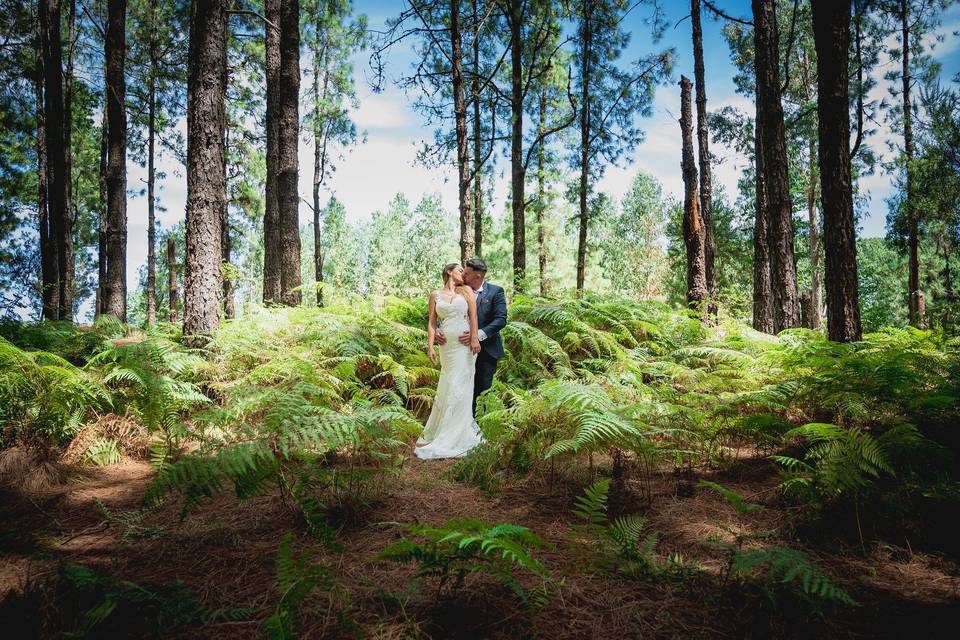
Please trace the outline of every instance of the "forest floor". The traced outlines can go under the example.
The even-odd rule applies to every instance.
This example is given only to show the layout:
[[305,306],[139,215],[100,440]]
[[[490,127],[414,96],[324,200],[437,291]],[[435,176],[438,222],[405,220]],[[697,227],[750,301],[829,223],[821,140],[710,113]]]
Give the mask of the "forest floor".
[[[294,549],[315,548],[316,558],[334,569],[335,585],[331,590],[314,589],[302,603],[301,635],[308,638],[491,638],[828,637],[915,638],[953,637],[960,625],[960,565],[942,556],[878,542],[862,550],[857,540],[829,538],[805,545],[784,524],[791,520],[773,490],[779,479],[773,465],[761,457],[745,459],[725,471],[706,476],[766,507],[738,516],[728,502],[709,489],[697,488],[686,498],[671,470],[654,474],[647,499],[610,506],[619,513],[642,511],[659,537],[657,557],[682,556],[685,569],[650,579],[630,580],[578,571],[568,543],[573,503],[583,483],[549,487],[546,479],[525,480],[493,495],[449,478],[450,461],[422,462],[411,456],[389,483],[386,497],[363,514],[362,522],[345,525],[337,532],[342,551],[325,549],[306,534],[302,525],[276,494],[239,501],[229,490],[202,504],[181,521],[180,506],[174,500],[140,518],[136,514],[154,472],[146,462],[129,460],[100,469],[89,469],[39,500],[9,493],[0,494],[0,627],[7,638],[58,637],[81,619],[86,605],[57,586],[58,567],[71,563],[144,586],[183,583],[209,611],[249,610],[202,624],[167,627],[160,634],[166,638],[262,638],[264,620],[275,609],[276,597],[274,557],[282,535],[297,531]],[[540,608],[525,607],[506,589],[484,575],[471,575],[457,593],[437,599],[434,581],[424,581],[419,590],[408,589],[415,567],[375,560],[376,554],[400,535],[396,522],[440,523],[457,516],[524,525],[555,545],[535,553],[553,577],[549,600]],[[797,599],[769,599],[759,587],[721,582],[726,553],[708,541],[729,539],[734,531],[758,543],[802,548],[858,602],[858,606],[814,610]],[[144,621],[113,616],[115,627],[98,631],[103,637],[146,637]],[[644,495],[644,488],[628,480],[628,496]]]

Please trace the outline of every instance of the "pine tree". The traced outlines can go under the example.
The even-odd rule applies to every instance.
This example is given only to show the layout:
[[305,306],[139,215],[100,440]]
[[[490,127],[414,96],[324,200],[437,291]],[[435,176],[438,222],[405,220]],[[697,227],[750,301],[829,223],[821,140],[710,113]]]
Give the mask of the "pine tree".
[[818,69],[818,121],[820,173],[823,177],[823,204],[828,326],[829,335],[832,340],[847,342],[860,340],[862,336],[858,289],[856,245],[850,160],[849,87],[848,59],[849,55],[851,7],[850,0],[813,0],[812,6]]
[[126,54],[126,0],[118,0],[108,3],[108,15],[105,52],[106,60],[105,94],[106,98],[108,147],[106,180],[107,196],[107,231],[106,244],[107,256],[106,285],[103,289],[103,313],[114,316],[125,323],[127,318],[126,262],[127,225],[126,204],[126,157],[127,137],[125,64]]
[[[182,3],[159,3],[148,0],[134,0],[129,5],[129,29],[130,33],[128,57],[130,62],[128,73],[136,79],[129,88],[128,97],[133,106],[130,114],[133,126],[130,133],[133,140],[132,149],[138,162],[147,169],[147,209],[146,318],[148,325],[157,321],[157,301],[156,214],[160,201],[157,182],[165,176],[159,174],[156,165],[164,146],[176,153],[176,146],[182,143],[179,136],[168,133],[182,113],[183,92],[185,87],[186,11]],[[165,145],[163,139],[171,138]]]
[[[621,29],[622,15],[629,7],[609,0],[581,0],[577,6],[578,33],[575,55],[579,69],[577,93],[580,99],[578,106],[579,143],[572,163],[579,172],[578,198],[579,218],[577,257],[577,292],[582,293],[584,287],[591,193],[595,182],[601,177],[606,163],[614,163],[643,139],[643,134],[634,124],[635,116],[650,115],[655,87],[669,75],[673,62],[673,52],[669,50],[644,56],[631,69],[623,70],[616,65],[629,41],[629,34]],[[652,25],[654,42],[658,39],[664,27],[655,10]]]
[[335,169],[334,160],[343,156],[337,154],[336,147],[345,148],[357,141],[358,134],[356,126],[349,117],[349,109],[358,106],[350,56],[365,44],[366,16],[351,20],[352,7],[349,0],[314,0],[307,22],[308,28],[305,37],[312,54],[311,108],[305,119],[313,135],[314,155],[312,191],[314,234],[314,271],[318,307],[323,305],[323,293],[325,249],[323,239],[324,224],[320,198],[321,189],[325,180]]
[[691,105],[691,82],[683,75],[680,82],[681,92],[681,116],[682,168],[684,184],[684,204],[683,231],[686,250],[687,278],[687,303],[691,308],[703,311],[702,306],[708,295],[705,252],[706,232],[700,209],[701,204],[696,163],[694,156],[692,131],[694,127]]
[[775,332],[799,326],[799,312],[794,253],[794,234],[789,186],[789,175],[779,69],[779,40],[775,0],[753,0],[756,90],[759,146],[763,161],[765,214],[766,218],[773,314],[773,328]]
[[222,279],[221,268],[221,225],[227,201],[225,166],[225,94],[227,43],[227,0],[193,0],[191,16],[188,69],[188,93],[187,206],[183,333],[192,344],[203,344],[219,324]]

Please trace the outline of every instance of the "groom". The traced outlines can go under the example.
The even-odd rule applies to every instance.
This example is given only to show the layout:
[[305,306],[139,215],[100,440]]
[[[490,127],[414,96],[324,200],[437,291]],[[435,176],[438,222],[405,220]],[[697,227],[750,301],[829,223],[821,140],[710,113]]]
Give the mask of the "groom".
[[[487,269],[486,263],[481,258],[472,258],[464,262],[463,281],[472,288],[476,297],[478,328],[478,335],[481,345],[481,350],[476,359],[473,399],[473,413],[476,414],[476,402],[479,395],[491,387],[498,360],[504,356],[504,348],[499,332],[507,324],[507,304],[503,288],[485,281]],[[459,342],[469,347],[470,341],[469,332],[464,332],[459,338]],[[436,340],[438,344],[445,344],[446,339],[441,330],[436,332]]]

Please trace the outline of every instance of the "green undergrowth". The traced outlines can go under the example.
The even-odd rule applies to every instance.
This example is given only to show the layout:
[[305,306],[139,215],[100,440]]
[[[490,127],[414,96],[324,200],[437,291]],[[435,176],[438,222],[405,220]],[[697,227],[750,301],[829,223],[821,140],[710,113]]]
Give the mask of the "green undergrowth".
[[[661,468],[714,469],[736,464],[743,455],[766,456],[784,472],[784,496],[808,506],[811,518],[838,508],[853,515],[864,538],[862,509],[883,512],[885,502],[949,504],[956,500],[956,423],[960,422],[960,343],[937,332],[887,328],[855,344],[832,344],[819,332],[797,329],[769,337],[731,320],[709,327],[690,314],[661,304],[594,297],[555,300],[517,296],[510,305],[510,322],[501,333],[507,349],[492,390],[481,399],[478,420],[487,441],[454,467],[453,476],[493,491],[520,477],[578,478],[602,456],[612,461],[612,491],[622,491],[628,481],[650,501],[652,477]],[[177,496],[185,512],[224,489],[242,498],[276,489],[314,535],[333,545],[335,528],[361,520],[367,507],[384,497],[430,409],[440,371],[425,356],[425,301],[380,298],[313,308],[263,308],[224,324],[203,351],[182,347],[175,327],[163,324],[144,333],[105,320],[88,329],[57,324],[3,325],[0,343],[0,447],[30,452],[36,459],[55,460],[81,433],[105,415],[121,416],[147,433],[149,458],[159,472],[147,496],[148,505]],[[130,450],[122,435],[98,426],[78,459],[106,465]]]

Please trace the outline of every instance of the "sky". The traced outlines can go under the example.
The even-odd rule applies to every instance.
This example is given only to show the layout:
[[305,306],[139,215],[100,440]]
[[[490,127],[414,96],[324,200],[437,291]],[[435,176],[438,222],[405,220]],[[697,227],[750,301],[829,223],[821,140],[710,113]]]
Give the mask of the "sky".
[[[370,86],[369,52],[362,52],[353,57],[359,105],[351,114],[366,141],[346,150],[328,184],[325,197],[336,196],[345,206],[349,222],[367,221],[375,210],[385,208],[395,193],[404,193],[414,204],[425,194],[438,193],[446,210],[453,216],[457,208],[456,166],[430,169],[416,164],[416,153],[423,140],[432,139],[432,130],[411,107],[412,100],[392,83],[378,94]],[[679,89],[677,83],[681,74],[693,78],[693,62],[688,2],[673,0],[663,1],[669,26],[663,39],[654,45],[643,21],[650,11],[642,6],[629,14],[623,25],[633,36],[623,58],[625,64],[649,52],[673,46],[677,55],[672,82],[658,88],[651,117],[639,120],[646,137],[618,167],[608,167],[598,187],[619,202],[639,170],[651,175],[663,185],[664,193],[682,201],[683,186],[680,168]],[[755,107],[750,99],[735,92],[732,78],[735,72],[721,29],[723,24],[704,13],[703,30],[708,110],[712,112],[730,104],[752,115]],[[157,165],[167,176],[160,186],[159,197],[164,210],[158,214],[159,225],[167,229],[183,218],[187,183],[182,165],[166,156]],[[131,195],[128,201],[128,291],[136,290],[139,268],[145,263],[147,206],[143,195]],[[880,171],[860,180],[860,189],[868,194],[868,211],[861,221],[861,237],[883,236],[892,177]],[[943,79],[948,80],[960,73],[960,4],[945,12],[939,33],[945,40],[937,44],[933,53],[943,65]],[[735,194],[737,182],[744,167],[744,159],[730,149],[711,144],[711,153],[717,157],[712,179],[723,186],[728,194]],[[401,4],[395,0],[354,0],[355,12],[367,14],[370,29],[381,29],[388,18],[395,17]],[[395,80],[410,70],[415,56],[408,45],[400,45],[387,58],[387,79]],[[312,171],[312,146],[300,138],[300,195],[310,200]],[[507,158],[498,160],[494,215],[500,215],[505,205],[509,176]],[[751,4],[746,0],[719,0],[718,4],[729,14],[749,18]],[[131,160],[128,164],[128,185],[131,191],[143,189],[147,172]],[[870,98],[888,98],[888,84],[882,80],[883,74],[896,65],[885,57],[877,74],[879,81]],[[883,126],[869,143],[876,151],[886,153],[886,142],[896,138]],[[300,210],[301,224],[307,224],[313,216],[305,205]],[[898,46],[891,38],[889,48]]]

